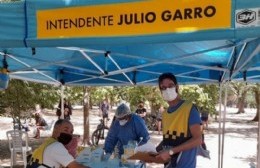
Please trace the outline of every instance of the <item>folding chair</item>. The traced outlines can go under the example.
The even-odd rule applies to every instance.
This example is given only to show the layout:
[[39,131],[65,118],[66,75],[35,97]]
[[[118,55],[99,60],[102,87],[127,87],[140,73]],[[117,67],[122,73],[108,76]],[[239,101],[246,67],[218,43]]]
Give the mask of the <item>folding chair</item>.
[[29,146],[28,145],[28,135],[26,131],[16,130],[9,130],[11,131],[7,131],[6,133],[9,144],[9,148],[11,153],[11,167],[16,164],[16,158],[18,153],[21,153],[22,155],[24,166],[24,168],[26,168],[27,160],[27,152],[31,152],[32,150],[33,149]]

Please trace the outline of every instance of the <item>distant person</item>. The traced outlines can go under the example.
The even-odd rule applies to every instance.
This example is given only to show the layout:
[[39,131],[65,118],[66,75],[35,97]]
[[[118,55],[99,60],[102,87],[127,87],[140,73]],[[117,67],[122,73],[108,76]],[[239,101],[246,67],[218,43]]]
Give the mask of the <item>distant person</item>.
[[209,113],[206,111],[202,109],[201,116],[201,118],[204,130],[208,130],[208,121]]
[[40,130],[44,130],[48,127],[47,123],[43,117],[41,113],[36,112],[35,115],[35,134],[34,138],[39,139],[40,137]]
[[21,127],[22,125],[22,129],[26,131],[26,132],[30,131],[28,121],[26,120],[22,123]]
[[204,150],[208,150],[207,149],[206,145],[205,140],[204,128],[205,127],[201,126],[202,137],[202,141],[201,145]]
[[104,99],[102,103],[101,103],[99,108],[101,112],[102,116],[105,126],[107,126],[107,123],[109,119],[109,104],[107,100],[105,98],[105,101]]
[[40,113],[41,115],[42,111],[41,106],[38,104],[35,106],[35,113]]
[[129,107],[125,104],[120,104],[116,110],[115,115],[115,121],[113,122],[111,127],[106,138],[104,146],[105,154],[105,160],[109,159],[109,158],[117,145],[118,152],[120,158],[123,153],[124,155],[124,151],[123,146],[128,144],[129,141],[134,141],[139,142],[139,146],[145,143],[150,139],[149,134],[143,119],[141,118],[137,115],[131,112]]
[[33,153],[31,158],[27,165],[27,168],[36,168],[40,167],[57,168],[63,167],[72,168],[90,168],[87,166],[81,165],[80,163],[76,162],[72,155],[71,155],[65,147],[65,145],[69,144],[73,137],[73,127],[72,123],[68,120],[65,120],[61,119],[57,121],[56,121],[53,132],[51,137],[45,140],[45,142],[38,147]]
[[[64,97],[64,102],[63,100],[64,106],[64,119],[66,119],[70,120],[72,118],[70,117],[72,114],[72,106],[69,100],[65,98]],[[61,106],[62,102],[60,101],[57,109],[56,114],[58,117],[59,120],[61,116],[61,110],[62,104]]]
[[144,108],[144,103],[145,102],[141,101],[138,103],[138,107],[135,112],[136,112],[137,116],[138,114],[142,119],[146,119],[145,118],[147,112],[145,106]]
[[160,106],[160,107],[157,113],[156,119],[157,123],[157,128],[159,136],[161,134],[162,120],[162,115],[165,110],[163,106]]

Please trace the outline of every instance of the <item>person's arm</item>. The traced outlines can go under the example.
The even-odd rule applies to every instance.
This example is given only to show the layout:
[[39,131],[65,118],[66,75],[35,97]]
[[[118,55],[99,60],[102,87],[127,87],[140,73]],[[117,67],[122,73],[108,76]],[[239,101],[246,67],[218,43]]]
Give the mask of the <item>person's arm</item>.
[[135,120],[137,121],[133,121],[136,123],[134,124],[137,135],[139,138],[142,137],[142,140],[139,145],[145,144],[150,138],[147,128],[143,119],[139,117],[136,117]]
[[116,135],[117,132],[115,131],[117,130],[116,126],[117,121],[114,121],[114,122],[109,130],[108,134],[105,141],[104,148],[105,152],[107,153],[111,153],[113,152],[118,140],[118,139]]
[[91,167],[85,166],[75,161],[74,161],[70,163],[69,163],[67,167],[70,168],[89,168]]

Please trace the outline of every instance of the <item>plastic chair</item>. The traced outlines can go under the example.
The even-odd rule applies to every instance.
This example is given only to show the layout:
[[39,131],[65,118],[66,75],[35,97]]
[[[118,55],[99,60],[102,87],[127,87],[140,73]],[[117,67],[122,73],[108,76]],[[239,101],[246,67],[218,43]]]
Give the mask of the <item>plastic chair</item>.
[[22,155],[24,166],[24,168],[26,168],[27,160],[27,152],[32,152],[32,148],[29,146],[28,145],[28,135],[26,131],[16,130],[9,130],[11,131],[7,131],[6,133],[9,144],[9,148],[11,153],[11,167],[16,164],[16,158],[18,153],[21,153]]

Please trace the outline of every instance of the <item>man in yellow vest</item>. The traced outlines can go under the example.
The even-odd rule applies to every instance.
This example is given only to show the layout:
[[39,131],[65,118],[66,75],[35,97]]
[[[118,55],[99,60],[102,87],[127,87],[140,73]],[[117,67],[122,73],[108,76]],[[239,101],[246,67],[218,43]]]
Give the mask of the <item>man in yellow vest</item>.
[[60,120],[56,121],[52,135],[52,137],[47,139],[46,140],[43,144],[34,151],[30,160],[27,165],[27,168],[39,168],[37,167],[46,168],[58,168],[62,167],[75,168],[89,168],[86,166],[84,166],[76,162],[73,157],[68,151],[65,147],[65,145],[69,143],[71,141],[73,132],[73,127],[72,123],[68,120],[58,119]]
[[167,110],[163,113],[162,117],[163,133],[163,140],[159,146],[157,147],[157,151],[159,151],[159,155],[155,158],[166,161],[165,167],[170,168],[196,168],[196,164],[197,146],[201,145],[202,139],[200,124],[201,122],[200,115],[195,105],[188,101],[182,100],[178,94],[179,86],[176,77],[171,73],[165,73],[159,76],[158,82],[160,90],[162,94],[163,99],[168,102],[169,106]]

